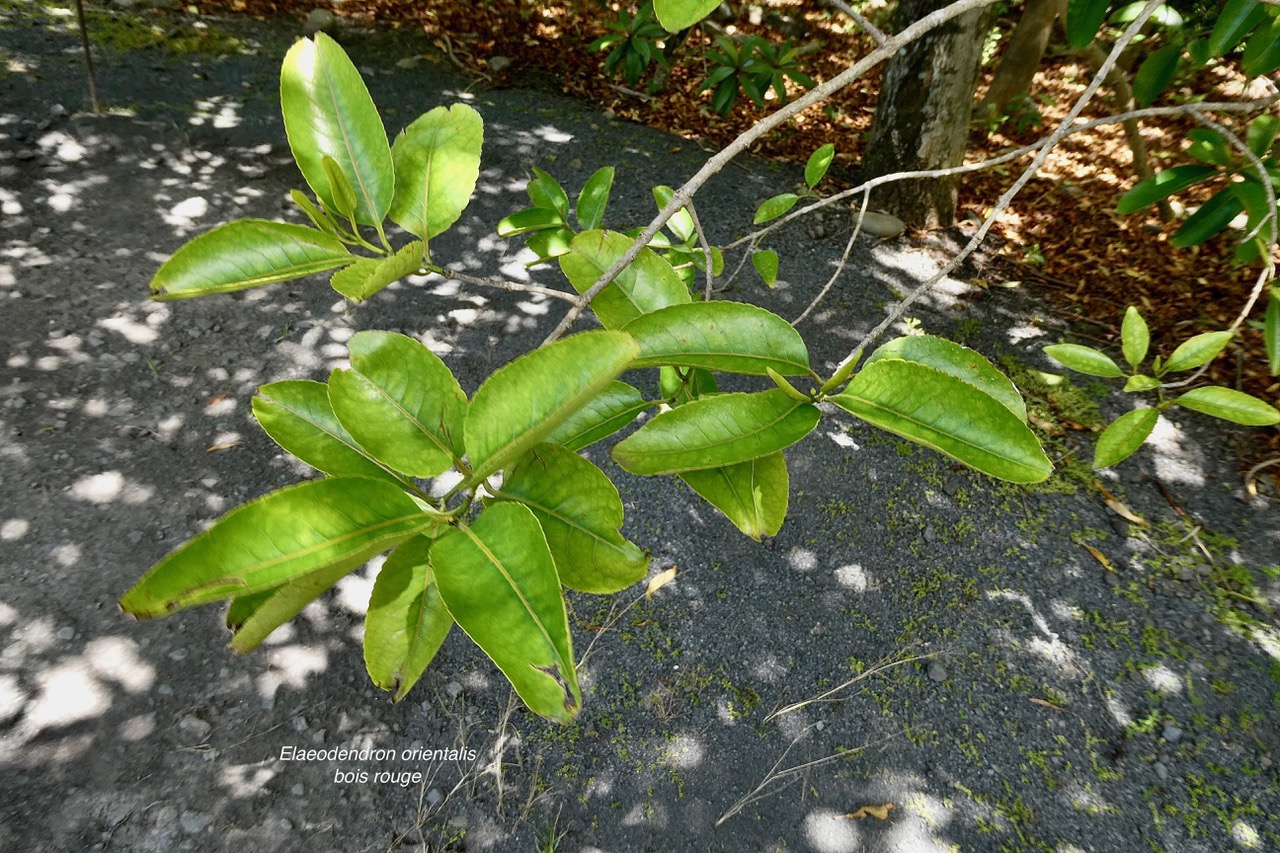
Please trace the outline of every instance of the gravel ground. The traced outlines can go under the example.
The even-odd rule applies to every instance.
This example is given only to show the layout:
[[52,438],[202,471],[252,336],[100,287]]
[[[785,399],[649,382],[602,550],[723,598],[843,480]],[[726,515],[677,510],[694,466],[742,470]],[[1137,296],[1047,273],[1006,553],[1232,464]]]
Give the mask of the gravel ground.
[[[1205,851],[1280,849],[1280,629],[1280,518],[1273,500],[1245,496],[1232,449],[1237,436],[1191,416],[1162,426],[1156,445],[1101,481],[1143,524],[1126,521],[1069,459],[1048,483],[1031,489],[997,484],[833,412],[790,454],[791,514],[779,537],[762,545],[747,540],[679,483],[630,477],[596,447],[588,455],[616,479],[628,509],[625,534],[651,552],[654,572],[677,567],[677,579],[653,595],[573,596],[571,618],[587,701],[577,724],[560,728],[527,714],[491,663],[456,634],[407,701],[393,706],[364,676],[358,639],[371,576],[359,571],[248,657],[231,655],[216,607],[140,624],[122,617],[114,601],[151,564],[231,506],[313,473],[279,454],[251,420],[247,403],[261,382],[326,376],[357,329],[404,330],[433,346],[471,393],[492,370],[539,342],[560,316],[556,303],[415,278],[351,307],[318,280],[185,303],[148,303],[145,286],[158,265],[188,238],[231,217],[287,217],[286,190],[301,183],[283,141],[274,80],[294,30],[279,24],[212,22],[241,40],[242,51],[209,59],[150,47],[97,50],[103,100],[119,112],[86,115],[74,33],[24,3],[0,5],[0,633],[0,850],[372,850]],[[520,277],[526,256],[492,234],[497,219],[521,207],[529,165],[550,169],[574,192],[599,165],[619,166],[610,224],[639,224],[651,214],[650,185],[681,183],[706,157],[694,144],[628,124],[544,90],[488,90],[434,62],[409,35],[340,32],[394,131],[430,106],[465,99],[486,118],[486,152],[478,195],[457,228],[432,245],[439,258],[474,271]],[[1030,294],[948,280],[913,313],[929,331],[957,336],[1029,379],[1064,332]],[[817,364],[833,365],[903,289],[932,270],[941,237],[929,245],[861,240],[835,291],[802,329]],[[731,295],[794,317],[821,287],[844,246],[848,217],[835,213],[778,238],[784,282],[772,291],[744,278]],[[797,182],[797,170],[747,160],[721,174],[699,198],[699,215],[717,240],[745,230],[756,202]],[[1120,397],[1026,387],[1047,418],[1122,413]],[[286,759],[293,749],[369,750],[356,760]],[[1089,437],[1069,432],[1051,445],[1087,458]],[[533,280],[558,287],[552,270]]]

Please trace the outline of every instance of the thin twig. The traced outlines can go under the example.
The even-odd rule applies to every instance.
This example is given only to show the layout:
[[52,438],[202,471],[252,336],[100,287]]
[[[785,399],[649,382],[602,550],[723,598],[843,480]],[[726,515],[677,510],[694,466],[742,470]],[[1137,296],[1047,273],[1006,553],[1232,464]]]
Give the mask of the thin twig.
[[849,697],[836,695],[855,684],[897,666],[937,657],[939,653],[930,653],[902,658],[887,658],[879,662],[867,670],[857,675],[843,683],[811,698],[797,702],[774,711],[765,717],[764,723],[775,718],[801,709],[811,704],[829,701],[840,701]]
[[536,285],[517,283],[489,277],[480,277],[471,275],[449,267],[436,267],[431,270],[446,278],[458,281],[468,285],[492,287],[511,292],[527,292],[556,298],[571,302],[577,302],[577,296],[561,290]]
[[807,317],[825,297],[843,272],[846,266],[852,250],[860,233],[869,197],[864,195],[863,203],[859,211],[854,227],[851,231],[843,253],[834,272],[817,295],[804,310],[801,314],[790,322],[793,327],[797,325]]
[[906,28],[845,71],[814,88],[810,92],[776,111],[747,130],[707,161],[692,178],[677,190],[662,210],[638,236],[624,254],[585,291],[543,343],[551,343],[567,331],[590,303],[614,278],[632,262],[676,212],[689,204],[694,194],[713,176],[757,140],[796,115],[858,80],[871,68],[890,57],[905,45],[951,20],[972,10],[992,5],[997,0],[960,0],[952,5],[928,15]]
[[711,301],[714,288],[714,268],[712,251],[692,200],[686,209],[690,214],[700,246],[704,255],[706,282],[704,300]]
[[886,35],[866,18],[841,0],[825,0],[826,5],[830,6],[853,20],[879,44],[883,44],[887,39]]

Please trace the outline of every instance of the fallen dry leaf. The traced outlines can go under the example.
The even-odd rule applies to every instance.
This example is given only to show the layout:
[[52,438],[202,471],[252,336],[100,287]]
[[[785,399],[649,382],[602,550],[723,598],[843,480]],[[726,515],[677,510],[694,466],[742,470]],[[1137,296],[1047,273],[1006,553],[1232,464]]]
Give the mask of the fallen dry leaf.
[[1083,545],[1099,563],[1109,572],[1115,573],[1117,571],[1107,556],[1097,549],[1087,544]]
[[843,817],[854,820],[863,819],[867,817],[872,817],[879,820],[887,820],[891,811],[897,807],[892,803],[885,803],[880,805],[871,805],[860,807],[857,811],[845,814]]
[[645,597],[650,598],[655,592],[676,578],[677,572],[677,568],[674,566],[659,573],[650,580],[647,586]]

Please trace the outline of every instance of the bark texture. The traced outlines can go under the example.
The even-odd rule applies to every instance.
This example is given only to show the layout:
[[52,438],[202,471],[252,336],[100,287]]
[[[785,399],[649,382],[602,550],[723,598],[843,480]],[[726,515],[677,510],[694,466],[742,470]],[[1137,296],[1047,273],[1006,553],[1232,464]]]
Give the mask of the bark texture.
[[1053,32],[1055,20],[1060,15],[1065,15],[1065,0],[1028,0],[1027,6],[1014,29],[984,100],[984,105],[1003,113],[1012,101],[1029,93],[1034,76],[1040,64]]
[[[954,167],[963,161],[985,27],[986,13],[980,9],[959,17],[926,35],[895,55],[886,66],[873,124],[865,142],[863,166],[867,178],[903,171]],[[871,204],[897,216],[913,228],[949,227],[955,220],[959,177],[900,181],[879,188],[873,195]],[[898,30],[947,5],[949,0],[900,0],[895,26]]]

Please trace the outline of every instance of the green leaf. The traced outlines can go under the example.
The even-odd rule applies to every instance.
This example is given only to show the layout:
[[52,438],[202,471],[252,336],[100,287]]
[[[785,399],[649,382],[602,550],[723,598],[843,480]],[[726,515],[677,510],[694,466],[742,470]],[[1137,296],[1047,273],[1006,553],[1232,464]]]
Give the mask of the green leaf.
[[253,605],[249,609],[241,598],[235,601],[242,604],[237,615],[243,614],[234,628],[229,647],[240,653],[246,653],[256,648],[277,628],[294,618],[311,602],[328,590],[358,566],[341,562],[307,574],[260,594],[263,598],[252,597]]
[[1132,89],[1136,103],[1141,107],[1149,105],[1166,89],[1176,73],[1181,52],[1181,45],[1174,43],[1160,48],[1148,56],[1139,67],[1133,79]]
[[761,250],[752,253],[752,261],[755,268],[767,286],[771,288],[776,286],[778,270],[778,254],[771,250]]
[[1165,371],[1170,372],[1190,370],[1206,364],[1222,352],[1233,337],[1233,332],[1222,331],[1195,335],[1177,347],[1164,366]]
[[499,667],[531,710],[556,722],[569,722],[578,713],[581,702],[565,608],[555,564],[537,519],[529,509],[517,503],[500,502],[486,508],[471,526],[461,525],[442,534],[433,547],[431,559],[440,593],[455,621]]
[[1093,348],[1074,344],[1060,344],[1044,347],[1045,354],[1072,370],[1089,375],[1107,378],[1118,378],[1126,375],[1112,359],[1103,353]]
[[302,226],[254,219],[232,221],[203,234],[183,246],[161,266],[150,283],[151,299],[165,301],[233,291],[295,279],[349,264],[354,259],[342,243],[323,232]]
[[526,190],[535,207],[553,210],[559,214],[562,221],[567,222],[569,214],[568,196],[564,189],[551,175],[536,167],[531,167],[535,177],[526,185]]
[[880,347],[868,357],[865,364],[869,365],[881,359],[894,358],[925,365],[965,382],[1001,403],[1023,423],[1027,422],[1027,412],[1021,396],[1011,381],[978,352],[943,338],[925,335],[910,335],[890,341]]
[[829,400],[864,421],[949,456],[983,473],[1013,482],[1039,482],[1047,478],[1052,469],[1034,434],[1005,404],[971,384],[928,365],[894,358],[885,358],[865,364],[842,393]]
[[327,384],[308,380],[287,380],[261,386],[252,401],[253,412],[260,425],[275,442],[298,459],[327,474],[337,477],[367,477],[387,480],[403,487],[407,485],[399,476],[387,470],[363,450],[336,418],[330,405]]
[[1203,68],[1211,58],[1209,50],[1209,43],[1207,38],[1199,38],[1188,42],[1186,46],[1187,51],[1196,69]]
[[368,331],[355,334],[349,341],[352,370],[334,370],[329,381],[329,396],[333,411],[344,427],[369,454],[384,464],[415,477],[433,477],[462,462],[464,423],[468,409],[465,395],[446,365],[423,344],[403,335]]
[[526,241],[526,246],[538,256],[538,260],[526,265],[531,266],[565,255],[570,251],[571,242],[574,236],[573,232],[565,228],[557,228],[537,232]]
[[1270,373],[1274,376],[1280,375],[1280,294],[1275,287],[1271,287],[1270,294],[1264,321],[1264,336],[1265,346],[1268,357]]
[[331,236],[337,236],[339,230],[337,224],[329,214],[319,208],[301,190],[293,189],[290,193],[290,197],[309,219],[316,228]]
[[383,222],[391,205],[395,187],[394,168],[385,128],[360,74],[338,44],[322,32],[313,41],[305,39],[295,43],[286,56],[281,73],[281,104],[286,132],[295,161],[316,196],[333,210],[341,209],[322,163],[326,156],[333,159],[356,196],[356,221],[369,226]]
[[363,478],[322,479],[284,488],[237,508],[163,559],[120,599],[121,608],[139,618],[153,618],[179,609],[231,597],[240,597],[285,584],[304,575],[340,565],[352,570],[392,546],[437,524],[438,514],[421,508],[413,499],[391,483]]
[[1271,146],[1280,132],[1280,116],[1268,113],[1257,117],[1250,122],[1246,129],[1246,145],[1253,154],[1260,158],[1264,158],[1268,156]]
[[623,505],[616,488],[607,476],[589,461],[559,445],[543,443],[537,446],[506,472],[501,488],[495,497],[516,500],[528,507],[539,521],[554,559],[561,583],[573,589],[600,594],[614,593],[639,581],[647,572],[648,558],[637,546],[622,537],[619,531],[624,519]]
[[639,354],[632,367],[654,367],[668,364],[753,375],[766,375],[766,369],[771,367],[782,375],[812,375],[806,345],[797,331],[782,318],[764,309],[744,303],[720,301],[691,303],[670,306],[639,317],[624,328],[639,345]]
[[753,460],[717,468],[682,473],[678,476],[698,494],[718,509],[745,534],[758,542],[765,536],[775,536],[780,529],[787,513],[789,496],[789,479],[783,452],[776,452]]
[[1228,0],[1217,18],[1209,39],[1209,50],[1213,57],[1221,56],[1234,48],[1266,15],[1264,7],[1256,0]]
[[[695,223],[692,216],[687,209],[682,207],[677,210],[667,222],[666,227],[681,241],[690,241],[696,233]],[[652,193],[659,211],[663,210],[674,198],[675,192],[671,187],[659,185],[653,188]]]
[[1129,457],[1140,448],[1155,427],[1159,417],[1158,411],[1153,408],[1140,408],[1119,417],[1103,431],[1097,442],[1092,466],[1095,470],[1112,466]]
[[428,667],[455,622],[443,602],[429,560],[433,541],[420,535],[402,544],[387,558],[375,581],[365,619],[364,660],[373,683],[383,689],[394,692],[393,701],[398,702],[404,698]]
[[[724,258],[721,249],[712,245],[710,249],[712,260],[712,275],[719,275],[723,273],[724,265]],[[692,262],[696,268],[704,272],[706,269],[706,257],[704,252],[698,249],[694,249],[691,256]]]
[[1188,164],[1174,167],[1163,171],[1150,178],[1142,180],[1124,195],[1117,204],[1117,214],[1129,214],[1186,189],[1213,175],[1217,174],[1218,170],[1211,166]]
[[508,238],[532,231],[563,227],[564,221],[558,213],[548,209],[535,207],[523,210],[504,218],[498,223],[496,230],[500,237]]
[[792,193],[782,193],[771,198],[762,203],[754,215],[753,224],[761,224],[784,215],[798,202],[799,196]]
[[458,220],[468,204],[478,179],[484,128],[480,114],[468,105],[456,104],[448,108],[437,107],[419,117],[398,135],[392,148],[395,167],[395,196],[390,208],[390,218],[406,230],[427,241],[444,232]]
[[1069,43],[1078,50],[1082,49],[1092,42],[1106,18],[1110,0],[1068,0],[1065,28]]
[[805,183],[811,190],[825,176],[834,158],[835,148],[833,144],[828,143],[818,148],[808,159],[805,170]]
[[675,33],[690,27],[707,16],[720,4],[721,0],[654,0],[654,11],[659,22],[668,32]]
[[1204,242],[1224,229],[1245,207],[1228,186],[1213,196],[1185,221],[1169,241],[1170,245],[1180,248],[1192,246]]
[[1229,168],[1234,167],[1234,153],[1224,137],[1214,129],[1202,127],[1197,127],[1187,131],[1186,136],[1191,142],[1185,153],[1189,156],[1204,163]]
[[617,432],[633,422],[640,413],[653,404],[644,399],[640,391],[624,382],[614,380],[609,383],[600,393],[570,416],[546,437],[546,441],[556,443],[576,451]]
[[660,414],[614,447],[612,456],[627,471],[637,474],[666,474],[726,466],[759,458],[783,449],[805,437],[818,423],[821,415],[815,405],[794,401],[777,389],[755,393],[732,393],[698,399]]
[[[1178,11],[1167,5],[1158,6],[1151,16],[1151,20],[1170,28],[1177,28],[1183,25],[1184,19]],[[1139,2],[1134,2],[1123,7],[1113,14],[1110,19],[1113,24],[1121,25],[1130,23],[1137,18],[1141,10],[1145,7],[1145,3]]]
[[615,173],[614,167],[608,166],[597,170],[586,182],[578,197],[575,210],[577,221],[583,230],[590,231],[600,228],[611,191]]
[[1129,306],[1126,310],[1121,329],[1122,349],[1125,359],[1130,366],[1136,369],[1146,357],[1149,347],[1150,336],[1148,325],[1135,306]]
[[420,241],[411,241],[391,256],[375,259],[369,258],[363,259],[335,273],[330,282],[334,290],[354,301],[362,301],[393,283],[420,270],[423,264],[425,245]]
[[630,336],[622,332],[594,331],[574,335],[521,356],[493,373],[475,393],[465,424],[466,446],[474,473],[469,482],[477,482],[512,463],[545,438],[601,392],[628,366],[639,350]]
[[[592,308],[606,329],[620,329],[641,315],[671,305],[691,302],[688,289],[670,264],[647,247],[618,276],[593,299]],[[584,293],[623,255],[635,241],[625,235],[607,231],[588,231],[573,239],[570,252],[560,258],[561,269],[578,293]]]
[[331,193],[334,199],[334,209],[347,220],[355,220],[358,202],[356,194],[336,160],[327,155],[322,157],[321,164]]
[[1173,401],[1179,406],[1235,423],[1250,426],[1268,426],[1280,423],[1280,411],[1258,398],[1229,388],[1218,386],[1207,386],[1190,390]]
[[718,393],[718,384],[713,374],[705,370],[697,368],[686,369],[669,366],[662,366],[659,372],[660,390],[664,398],[673,408],[700,398]]
[[1124,391],[1129,393],[1144,392],[1156,389],[1161,385],[1160,381],[1151,376],[1143,375],[1134,375],[1129,377],[1123,389]]
[[1246,44],[1241,65],[1246,74],[1252,77],[1269,74],[1280,68],[1280,19],[1275,19],[1268,23],[1264,23],[1255,31]]

